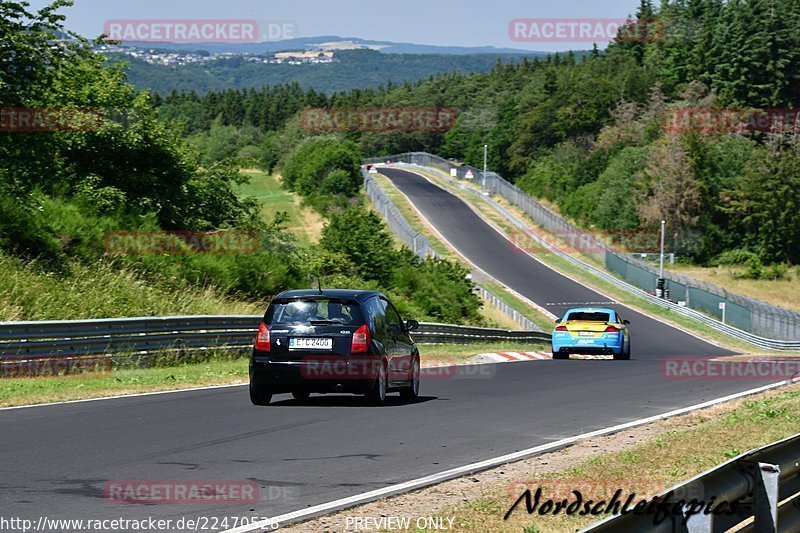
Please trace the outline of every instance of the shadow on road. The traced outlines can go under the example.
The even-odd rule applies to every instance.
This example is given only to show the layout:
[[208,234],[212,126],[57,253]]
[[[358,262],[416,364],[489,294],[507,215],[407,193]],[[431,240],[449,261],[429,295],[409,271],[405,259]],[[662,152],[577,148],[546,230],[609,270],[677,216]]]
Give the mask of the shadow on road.
[[421,396],[413,400],[407,400],[391,394],[386,397],[385,403],[380,406],[370,406],[363,396],[351,395],[312,395],[307,399],[303,400],[299,400],[291,398],[280,400],[273,400],[269,407],[296,407],[300,406],[329,407],[360,407],[365,408],[402,406],[429,402],[438,398],[434,396]]

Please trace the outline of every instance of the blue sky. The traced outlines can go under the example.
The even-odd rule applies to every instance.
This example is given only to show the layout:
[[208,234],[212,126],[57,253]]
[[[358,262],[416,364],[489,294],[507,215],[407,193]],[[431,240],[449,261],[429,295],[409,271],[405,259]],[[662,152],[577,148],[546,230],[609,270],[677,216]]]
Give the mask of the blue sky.
[[[62,10],[67,16],[67,27],[87,37],[93,37],[102,33],[104,21],[113,19],[243,19],[291,21],[295,24],[298,36],[334,35],[420,44],[507,47],[546,51],[591,48],[591,43],[524,43],[512,41],[508,33],[508,21],[518,18],[622,18],[635,12],[640,0],[482,0],[452,1],[436,0],[142,0],[75,0],[75,6]],[[31,0],[31,8],[38,8],[48,4],[47,0]]]

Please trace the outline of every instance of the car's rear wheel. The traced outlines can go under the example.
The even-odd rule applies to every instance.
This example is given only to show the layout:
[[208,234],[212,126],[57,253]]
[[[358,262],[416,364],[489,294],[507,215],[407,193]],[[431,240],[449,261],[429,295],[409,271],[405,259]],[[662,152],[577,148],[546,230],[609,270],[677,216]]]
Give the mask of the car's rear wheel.
[[249,392],[251,403],[258,406],[266,406],[270,404],[272,397],[272,392],[268,387],[256,385],[251,381],[249,388]]
[[307,391],[294,391],[291,393],[294,399],[303,401],[309,399],[310,395],[311,394]]
[[569,354],[570,353],[566,352],[556,351],[558,352],[553,352],[553,359],[558,359],[560,360],[565,359],[569,359]]
[[630,343],[625,344],[623,339],[623,346],[619,354],[613,354],[614,360],[630,360]]
[[419,394],[420,380],[420,362],[418,358],[415,358],[412,364],[410,380],[411,382],[409,386],[401,390],[400,393],[401,398],[411,400],[418,398]]
[[365,395],[368,403],[372,405],[380,405],[385,402],[386,394],[388,387],[388,381],[385,361],[378,367],[378,374],[371,388]]

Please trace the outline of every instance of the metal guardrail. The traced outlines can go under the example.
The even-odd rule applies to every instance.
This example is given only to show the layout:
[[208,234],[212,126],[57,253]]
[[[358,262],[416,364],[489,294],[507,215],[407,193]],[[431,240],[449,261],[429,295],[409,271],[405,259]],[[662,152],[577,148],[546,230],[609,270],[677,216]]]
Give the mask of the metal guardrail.
[[[622,289],[645,299],[652,303],[701,322],[715,329],[760,348],[793,351],[800,350],[800,340],[788,340],[763,337],[724,323],[696,310],[656,297],[643,290],[583,261],[563,252],[530,231],[526,224],[521,221],[489,197],[454,180],[446,169],[453,168],[452,164],[439,157],[424,153],[409,153],[365,160],[372,163],[385,160],[398,161],[410,166],[433,172],[490,204],[517,227],[550,251]],[[773,307],[760,302],[758,320],[764,321],[764,309]],[[517,189],[530,203],[535,201]],[[561,218],[553,213],[547,210],[552,217]],[[786,314],[791,311],[775,308]],[[492,190],[492,186],[488,185],[486,190]],[[587,238],[596,239],[596,238],[587,234]],[[421,159],[421,163],[411,162]],[[605,247],[610,248],[608,244],[602,243]],[[499,176],[494,174],[496,180]],[[570,224],[562,219],[565,224]]]
[[536,324],[526,316],[507,304],[496,295],[478,283],[477,288],[478,292],[482,299],[488,302],[521,326],[524,330],[535,331],[544,331]]
[[[752,522],[738,531],[743,532],[796,532],[800,530],[800,434],[746,453],[701,474],[656,496],[652,501],[658,502],[671,492],[675,495],[670,500],[669,508],[683,498],[685,505],[677,507],[678,513],[668,513],[661,522],[656,524],[655,515],[646,513],[618,515],[584,529],[582,533],[635,532],[672,533],[676,532],[707,533],[723,532],[752,518]],[[738,503],[734,514],[705,512],[706,504],[713,499],[716,508],[721,502]],[[697,512],[699,501],[705,502]]]
[[425,343],[452,344],[461,344],[483,342],[530,342],[539,344],[551,342],[551,334],[535,331],[513,330],[452,325],[436,323],[420,323],[420,328],[412,333],[412,337],[418,342]]
[[[28,359],[153,352],[187,348],[198,349],[246,349],[251,346],[262,315],[196,316],[99,319],[91,320],[24,322],[0,322],[0,361]],[[420,329],[412,334],[420,343],[465,343],[507,341],[530,342],[550,342],[550,336],[536,331],[521,331],[474,327],[434,323],[420,323]]]
[[432,248],[428,239],[414,229],[387,195],[369,172],[362,168],[362,175],[364,179],[365,193],[392,231],[420,258],[433,257],[438,256]]

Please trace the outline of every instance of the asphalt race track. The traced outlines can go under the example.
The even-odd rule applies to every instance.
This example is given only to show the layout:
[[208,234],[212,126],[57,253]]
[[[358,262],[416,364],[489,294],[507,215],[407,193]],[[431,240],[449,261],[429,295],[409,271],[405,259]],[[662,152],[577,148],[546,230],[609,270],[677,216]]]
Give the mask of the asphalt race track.
[[[517,249],[514,245],[485,222],[461,199],[430,182],[420,175],[397,169],[382,168],[380,172],[389,178],[412,202],[445,239],[471,262],[506,285],[558,316],[562,316],[568,308],[584,306],[590,302],[609,302],[608,298],[561,275]],[[665,356],[728,355],[732,353],[642,314],[619,305],[601,305],[617,309],[623,318],[631,321],[632,358],[657,358]]]
[[[2,517],[81,519],[211,518],[278,515],[575,435],[674,410],[767,384],[765,380],[676,380],[663,377],[659,357],[663,355],[721,355],[727,352],[627,309],[622,311],[633,327],[633,361],[540,361],[484,365],[478,375],[424,375],[420,400],[407,404],[393,394],[385,407],[366,407],[357,396],[313,396],[305,405],[286,395],[274,396],[272,407],[251,407],[246,386],[241,386],[16,409],[0,410],[0,506]],[[467,258],[539,303],[596,300],[599,296],[516,252],[456,198],[417,176],[389,169],[385,172],[416,204],[429,219]],[[104,486],[117,479],[157,483],[161,480],[198,480],[255,481],[261,488],[258,502],[241,505],[111,503],[104,498]]]

